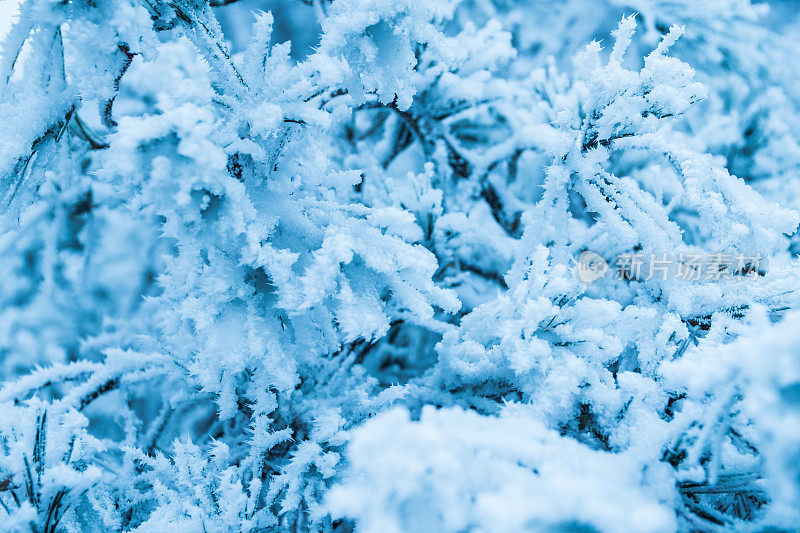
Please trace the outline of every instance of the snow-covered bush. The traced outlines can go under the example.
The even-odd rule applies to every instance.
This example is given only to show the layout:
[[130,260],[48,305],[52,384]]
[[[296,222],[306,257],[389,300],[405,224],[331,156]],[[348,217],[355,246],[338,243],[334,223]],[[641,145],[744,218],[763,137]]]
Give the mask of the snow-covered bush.
[[800,89],[796,81],[800,8],[788,0],[756,5],[748,0],[292,0],[20,0],[0,50],[0,522],[8,531],[238,531],[411,532],[792,530],[800,521],[800,237]]

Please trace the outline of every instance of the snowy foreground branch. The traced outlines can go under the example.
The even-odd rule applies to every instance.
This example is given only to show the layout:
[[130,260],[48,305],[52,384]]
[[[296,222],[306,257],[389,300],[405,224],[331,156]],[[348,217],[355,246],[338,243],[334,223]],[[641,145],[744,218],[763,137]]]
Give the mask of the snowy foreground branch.
[[753,5],[747,0],[564,0],[337,0],[291,1],[123,0],[24,0],[0,51],[0,525],[7,531],[205,531],[423,532],[793,530],[800,521],[800,241],[800,85],[796,83],[799,13],[795,4]]

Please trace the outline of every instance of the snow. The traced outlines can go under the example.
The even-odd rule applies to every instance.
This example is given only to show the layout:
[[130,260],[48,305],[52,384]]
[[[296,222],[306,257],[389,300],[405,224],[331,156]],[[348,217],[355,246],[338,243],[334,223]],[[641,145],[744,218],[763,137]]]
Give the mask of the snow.
[[800,275],[800,91],[797,81],[800,11],[794,2],[662,0],[328,0],[308,2],[241,0],[213,8],[206,0],[0,1],[0,525],[7,531],[274,531],[278,532],[741,531],[793,530],[800,521]]

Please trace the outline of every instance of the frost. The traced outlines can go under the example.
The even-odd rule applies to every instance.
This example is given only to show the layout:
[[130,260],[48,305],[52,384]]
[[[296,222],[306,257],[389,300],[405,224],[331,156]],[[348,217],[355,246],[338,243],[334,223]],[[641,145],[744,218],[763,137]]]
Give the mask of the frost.
[[[800,519],[800,366],[798,362],[800,185],[800,91],[796,82],[799,12],[794,2],[662,0],[325,0],[282,2],[243,0],[21,0],[0,46],[0,522],[7,531],[227,531],[412,532],[793,530]],[[662,276],[640,268],[642,261],[667,263]]]

